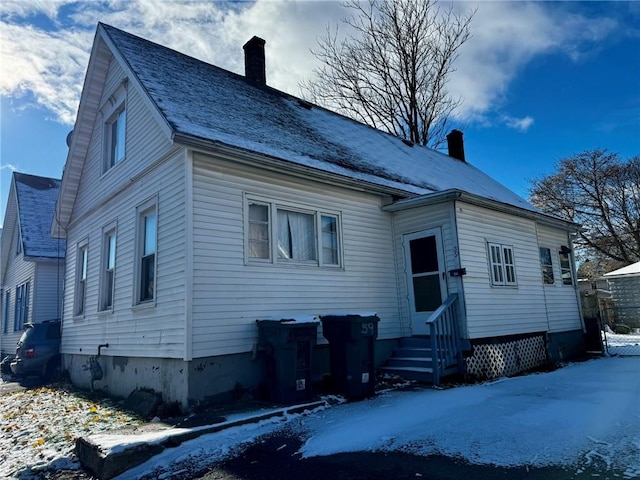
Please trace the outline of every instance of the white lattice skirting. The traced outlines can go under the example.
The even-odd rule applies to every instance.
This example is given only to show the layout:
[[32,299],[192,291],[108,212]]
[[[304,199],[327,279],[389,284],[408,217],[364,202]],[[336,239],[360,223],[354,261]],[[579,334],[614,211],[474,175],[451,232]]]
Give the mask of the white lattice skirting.
[[474,344],[472,356],[467,358],[467,374],[480,379],[491,379],[506,376],[510,376],[545,364],[547,360],[545,341],[543,335],[538,335],[500,343]]

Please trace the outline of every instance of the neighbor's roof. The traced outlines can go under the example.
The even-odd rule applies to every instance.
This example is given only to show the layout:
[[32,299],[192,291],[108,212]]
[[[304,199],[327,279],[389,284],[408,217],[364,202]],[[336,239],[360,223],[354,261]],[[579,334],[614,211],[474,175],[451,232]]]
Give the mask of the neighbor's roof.
[[607,278],[625,276],[640,275],[640,261],[635,263],[627,266],[614,271],[608,273],[603,276]]
[[453,189],[460,190],[531,211],[538,212],[535,207],[472,165],[420,145],[408,146],[400,139],[268,87],[256,87],[243,77],[101,23],[98,30],[103,29],[110,44],[115,48],[172,130],[174,138],[184,141],[192,140],[212,145],[223,145],[265,155],[324,173],[330,173],[386,189],[405,192],[407,196],[421,195]]
[[65,242],[51,237],[50,232],[54,209],[60,186],[60,180],[14,172],[13,176],[17,200],[19,225],[23,246],[24,255],[28,257],[53,258],[63,258],[65,254]]

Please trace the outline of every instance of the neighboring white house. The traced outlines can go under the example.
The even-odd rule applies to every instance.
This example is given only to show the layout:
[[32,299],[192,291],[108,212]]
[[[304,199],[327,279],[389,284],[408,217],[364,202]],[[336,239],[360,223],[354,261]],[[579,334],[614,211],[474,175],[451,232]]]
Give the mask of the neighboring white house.
[[[508,357],[519,366],[532,364],[525,357],[566,359],[581,351],[583,328],[574,278],[571,235],[578,226],[543,213],[469,163],[376,130],[265,85],[264,41],[255,37],[245,45],[245,78],[103,24],[98,24],[59,197],[52,231],[65,232],[68,245],[62,351],[73,381],[86,386],[92,381],[88,361],[97,355],[105,376],[94,385],[126,397],[134,388],[149,387],[184,405],[221,397],[239,386],[254,387],[264,380],[264,366],[254,356],[258,333],[255,320],[287,313],[314,315],[336,312],[376,312],[380,318],[376,362],[380,366],[402,338],[427,334],[425,319],[453,294],[460,313],[460,334],[468,351],[467,365],[474,375],[492,371]],[[319,331],[315,377],[326,371],[326,343]],[[461,132],[453,132],[449,141],[461,151]]]
[[0,305],[0,347],[3,359],[5,355],[15,354],[16,344],[22,333],[24,324],[30,322],[34,323],[61,318],[62,308],[65,244],[65,240],[53,237],[50,232],[53,215],[60,185],[60,180],[14,172],[12,178],[0,241],[0,279],[2,298]]
[[616,323],[624,324],[632,328],[640,328],[640,262],[635,263],[606,274],[601,278],[608,282],[611,299],[614,305],[614,319]]

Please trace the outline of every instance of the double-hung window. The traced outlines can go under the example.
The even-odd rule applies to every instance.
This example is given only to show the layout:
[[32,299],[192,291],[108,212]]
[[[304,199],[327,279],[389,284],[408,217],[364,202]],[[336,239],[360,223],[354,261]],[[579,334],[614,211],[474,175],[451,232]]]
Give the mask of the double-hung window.
[[488,243],[490,269],[491,283],[495,286],[517,286],[513,247],[510,245],[495,243]]
[[115,285],[116,250],[116,231],[115,227],[107,227],[103,233],[102,266],[100,309],[104,311],[113,309]]
[[29,292],[30,290],[28,281],[16,288],[15,308],[14,319],[14,331],[21,331],[23,328],[28,318]]
[[148,203],[138,208],[138,249],[137,272],[137,296],[136,303],[152,302],[156,297],[156,274],[157,222],[157,206],[155,198],[151,203]]
[[104,119],[104,152],[103,173],[109,170],[125,159],[126,153],[127,115],[126,101],[127,91],[127,81],[125,80],[107,99],[100,109]]
[[571,262],[569,253],[563,253],[561,250],[559,253],[560,265],[562,281],[563,285],[573,285],[573,277],[572,273]]
[[246,242],[248,262],[303,264],[327,267],[337,267],[341,265],[340,239],[339,231],[340,219],[339,214],[326,212],[304,206],[284,204],[266,200],[247,199],[247,237]]
[[554,279],[553,265],[552,260],[551,251],[549,248],[541,247],[539,249],[541,266],[544,284],[554,284],[555,280]]
[[88,266],[88,243],[84,242],[78,245],[76,260],[76,282],[75,295],[74,316],[82,316],[85,312],[86,293]]

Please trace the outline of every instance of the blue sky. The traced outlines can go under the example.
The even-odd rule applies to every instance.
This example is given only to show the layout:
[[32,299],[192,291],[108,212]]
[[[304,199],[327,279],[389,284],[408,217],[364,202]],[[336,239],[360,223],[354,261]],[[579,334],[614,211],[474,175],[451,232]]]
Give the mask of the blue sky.
[[[449,85],[452,93],[464,101],[457,120],[465,135],[466,159],[526,199],[531,179],[552,171],[557,160],[590,148],[606,148],[626,158],[640,154],[640,2],[454,2],[453,8],[462,12],[478,7],[472,25],[472,38],[464,47]],[[242,73],[242,45],[254,34],[267,39],[267,81],[273,86],[299,96],[299,81],[311,76],[316,61],[309,51],[328,24],[335,25],[345,13],[339,2],[258,0],[254,2],[163,1],[157,0],[71,1],[1,0],[0,5],[0,215],[3,220],[12,170],[60,179],[66,158],[66,137],[73,124],[97,21],[102,21],[235,72]]]

